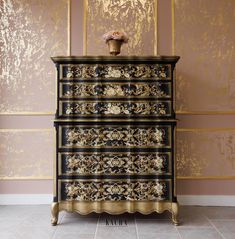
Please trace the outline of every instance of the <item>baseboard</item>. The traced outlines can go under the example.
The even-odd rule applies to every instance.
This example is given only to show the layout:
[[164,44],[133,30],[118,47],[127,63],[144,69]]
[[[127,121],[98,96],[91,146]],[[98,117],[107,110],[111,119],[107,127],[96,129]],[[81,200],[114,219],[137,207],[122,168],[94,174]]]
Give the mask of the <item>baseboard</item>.
[[[207,206],[235,206],[235,195],[182,195],[178,195],[178,200],[181,206],[182,205],[188,205]],[[54,195],[48,194],[0,194],[0,205],[34,205],[45,204],[49,204],[52,202],[53,196]]]
[[235,206],[235,195],[178,195],[177,197],[180,205],[186,205],[205,206]]
[[0,194],[0,205],[32,205],[47,204],[51,204],[53,199],[53,195],[51,194]]

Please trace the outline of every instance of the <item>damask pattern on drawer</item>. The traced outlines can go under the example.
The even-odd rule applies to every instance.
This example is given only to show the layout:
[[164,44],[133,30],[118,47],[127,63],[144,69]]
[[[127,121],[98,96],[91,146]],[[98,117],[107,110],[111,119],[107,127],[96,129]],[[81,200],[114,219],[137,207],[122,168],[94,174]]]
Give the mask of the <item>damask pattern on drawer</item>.
[[96,97],[106,98],[109,97],[124,97],[122,98],[131,97],[138,98],[142,97],[147,98],[163,98],[169,99],[171,96],[171,82],[162,82],[158,81],[153,83],[138,82],[134,83],[130,82],[129,83],[111,82],[105,82],[100,83],[95,82],[93,83],[82,82],[64,83],[60,82],[60,98],[72,98],[70,99],[79,98],[92,98],[96,99]]
[[89,180],[60,181],[60,199],[63,201],[119,201],[123,200],[132,201],[156,201],[169,200],[171,196],[171,180],[145,180],[141,179],[136,181],[134,180],[120,180],[122,179],[114,180],[110,179],[108,180],[99,180],[87,181]]
[[128,152],[91,152],[93,153],[85,152],[64,153],[59,153],[59,165],[60,175],[86,175],[103,174],[107,175],[130,174],[155,174],[159,175],[163,174],[166,175],[171,173],[171,152],[140,152],[136,153]]
[[168,117],[172,115],[171,106],[171,101],[128,101],[113,101],[109,100],[104,102],[100,101],[60,101],[59,116],[69,117],[78,116],[91,116],[95,117],[100,116],[119,116],[123,117],[136,116],[151,116],[156,117],[161,116]]
[[67,64],[65,65],[60,65],[60,75],[62,80],[79,79],[77,80],[88,79],[122,79],[126,80],[135,79],[148,79],[157,80],[155,79],[170,80],[171,78],[171,64]]
[[171,138],[173,126],[169,125],[141,126],[95,126],[97,125],[89,126],[82,126],[78,125],[74,126],[61,126],[60,124],[59,129],[59,147],[63,148],[82,148],[91,147],[95,148],[110,147],[117,147],[122,148],[129,147],[146,148],[150,147],[163,148],[171,148]]

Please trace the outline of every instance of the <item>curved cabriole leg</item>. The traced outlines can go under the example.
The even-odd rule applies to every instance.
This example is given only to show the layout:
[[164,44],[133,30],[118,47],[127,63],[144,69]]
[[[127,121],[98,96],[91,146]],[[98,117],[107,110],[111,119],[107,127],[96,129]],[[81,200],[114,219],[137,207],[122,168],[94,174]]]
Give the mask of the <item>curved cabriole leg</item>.
[[174,225],[178,226],[179,225],[178,216],[178,203],[177,202],[173,202],[172,205],[172,221],[174,224]]
[[52,226],[56,226],[58,221],[59,208],[59,204],[58,202],[54,202],[53,204],[52,202],[51,209],[51,217],[52,215],[51,220],[51,222]]

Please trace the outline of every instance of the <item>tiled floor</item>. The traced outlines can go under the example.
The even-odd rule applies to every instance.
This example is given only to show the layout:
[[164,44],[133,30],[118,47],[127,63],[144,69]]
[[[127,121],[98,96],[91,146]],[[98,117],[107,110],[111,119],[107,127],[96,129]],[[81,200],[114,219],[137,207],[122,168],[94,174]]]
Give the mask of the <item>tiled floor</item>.
[[[107,214],[92,214],[85,216],[81,216],[77,214],[64,212],[60,213],[59,224],[55,227],[50,226],[50,207],[46,205],[41,205],[37,206],[0,206],[0,238],[3,239],[217,239],[221,238],[226,239],[235,239],[235,207],[197,207],[185,206],[180,208],[180,216],[181,226],[175,227],[171,222],[169,213],[165,213],[161,215],[153,214],[146,216],[139,214],[126,214],[118,216],[111,216]],[[116,221],[116,226],[110,225]]]

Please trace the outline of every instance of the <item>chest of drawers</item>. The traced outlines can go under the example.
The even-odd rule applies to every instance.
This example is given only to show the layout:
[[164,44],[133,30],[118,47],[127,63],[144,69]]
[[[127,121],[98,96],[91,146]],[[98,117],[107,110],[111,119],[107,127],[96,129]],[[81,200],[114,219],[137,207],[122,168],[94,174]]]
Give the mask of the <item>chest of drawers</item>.
[[75,211],[82,214],[107,212],[111,214],[131,213],[138,212],[145,214],[153,212],[161,213],[166,210],[171,211],[173,223],[177,224],[178,206],[176,192],[175,143],[175,128],[176,124],[174,108],[174,72],[175,64],[179,60],[179,56],[133,57],[87,57],[51,57],[57,68],[57,109],[54,123],[56,131],[56,150],[54,180],[54,200],[52,204],[52,225],[56,225],[59,211],[65,210],[70,212]]

